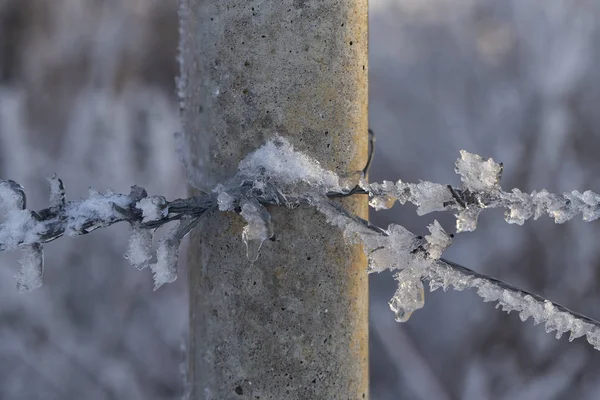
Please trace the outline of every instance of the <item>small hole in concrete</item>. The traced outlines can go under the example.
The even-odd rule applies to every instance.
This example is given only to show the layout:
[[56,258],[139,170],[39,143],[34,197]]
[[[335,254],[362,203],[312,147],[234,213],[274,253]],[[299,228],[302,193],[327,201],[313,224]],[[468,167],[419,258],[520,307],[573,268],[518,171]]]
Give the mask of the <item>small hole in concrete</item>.
[[241,395],[243,395],[243,390],[241,386],[237,386],[235,389],[236,394]]
[[353,43],[351,40],[349,43],[352,47]]

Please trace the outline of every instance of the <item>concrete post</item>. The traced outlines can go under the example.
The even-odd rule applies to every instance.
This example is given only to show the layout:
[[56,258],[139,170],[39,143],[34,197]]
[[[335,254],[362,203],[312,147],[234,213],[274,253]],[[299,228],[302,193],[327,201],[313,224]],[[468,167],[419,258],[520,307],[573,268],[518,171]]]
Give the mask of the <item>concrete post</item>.
[[[248,262],[240,235],[244,222],[236,213],[210,215],[191,235],[190,272],[190,373],[193,399],[368,399],[368,304],[366,260],[360,246],[347,246],[338,230],[328,225],[317,211],[309,207],[292,210],[270,207],[276,238],[263,244],[258,262]],[[367,157],[367,0],[182,0],[182,95],[185,107],[181,114],[185,131],[191,138],[195,186],[207,190],[234,173],[240,160],[276,133],[285,136],[296,148],[319,160],[322,165],[341,174],[363,169]],[[363,218],[367,216],[366,198],[345,200],[345,205]]]

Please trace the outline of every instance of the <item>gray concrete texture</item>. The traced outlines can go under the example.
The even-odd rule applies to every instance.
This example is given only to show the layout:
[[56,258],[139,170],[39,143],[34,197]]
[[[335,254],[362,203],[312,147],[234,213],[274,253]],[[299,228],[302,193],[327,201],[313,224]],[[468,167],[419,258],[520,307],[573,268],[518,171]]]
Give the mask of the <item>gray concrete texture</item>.
[[[359,399],[368,397],[368,293],[365,256],[359,246],[346,246],[340,232],[326,223],[322,215],[310,208],[291,210],[271,208],[276,237],[263,245],[258,262],[248,262],[240,234],[245,222],[235,213],[209,215],[204,224],[192,234],[190,260],[191,371],[193,399]],[[238,162],[276,133],[285,136],[296,148],[317,159],[325,167],[342,174],[361,170],[367,159],[367,82],[368,16],[366,0],[285,1],[279,2],[247,1],[190,0],[183,3],[181,48],[184,108],[182,118],[185,132],[190,135],[197,188],[207,190],[235,173]],[[365,198],[345,201],[346,206],[365,218],[368,212]]]

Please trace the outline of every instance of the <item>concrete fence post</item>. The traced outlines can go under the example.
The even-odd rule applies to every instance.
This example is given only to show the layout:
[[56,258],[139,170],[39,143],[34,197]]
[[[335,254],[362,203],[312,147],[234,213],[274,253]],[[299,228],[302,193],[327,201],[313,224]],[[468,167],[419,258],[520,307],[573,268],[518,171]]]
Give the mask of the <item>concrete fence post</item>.
[[[366,260],[360,247],[346,245],[340,232],[326,223],[325,218],[309,206],[293,210],[270,208],[276,238],[264,244],[257,262],[248,261],[240,235],[245,222],[237,214],[216,212],[191,234],[190,271],[190,375],[193,399],[368,399],[368,294]],[[192,177],[196,187],[207,190],[234,173],[240,160],[276,133],[285,137],[298,149],[319,160],[323,166],[342,174],[362,169],[367,159],[367,77],[368,21],[367,0],[181,0],[181,94],[184,105],[182,119],[192,155]],[[346,199],[343,203],[358,215],[367,216],[366,198]]]

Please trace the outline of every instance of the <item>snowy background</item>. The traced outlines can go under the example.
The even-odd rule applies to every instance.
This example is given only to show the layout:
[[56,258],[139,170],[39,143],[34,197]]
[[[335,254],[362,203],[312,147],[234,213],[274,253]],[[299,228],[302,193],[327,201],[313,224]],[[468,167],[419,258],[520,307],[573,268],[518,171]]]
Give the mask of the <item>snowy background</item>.
[[[600,192],[600,159],[597,155],[600,95],[600,4],[592,0],[563,1],[515,0],[371,0],[370,124],[377,134],[377,151],[370,179],[460,183],[452,168],[461,148],[505,163],[503,187],[529,191],[544,188],[554,192],[591,189]],[[29,207],[37,209],[47,206],[46,178],[56,172],[65,181],[69,198],[85,197],[89,187],[127,192],[132,183],[172,198],[185,195],[182,169],[176,161],[172,133],[179,129],[175,91],[177,27],[176,0],[0,0],[0,177],[15,179],[26,187]],[[187,304],[185,268],[178,281],[153,293],[150,271],[137,272],[123,257],[129,229],[124,223],[80,237],[60,240],[46,246],[45,286],[25,296],[14,289],[18,254],[0,254],[0,399],[179,399],[184,382],[180,371],[187,332]],[[600,397],[600,354],[580,338],[573,343],[545,334],[543,327],[520,322],[517,316],[502,314],[470,292],[427,293],[425,308],[414,313],[408,323],[397,325],[387,304],[397,285],[388,272],[371,277],[371,390],[373,399],[595,399]],[[571,222],[555,226],[548,217],[520,227],[504,223],[501,210],[483,213],[476,232],[458,234],[446,258],[538,293],[592,317],[600,319],[600,251],[595,239],[600,236],[600,223]],[[444,215],[417,217],[411,205],[371,214],[376,224],[400,223],[419,235],[435,217],[450,231],[455,219]]]

